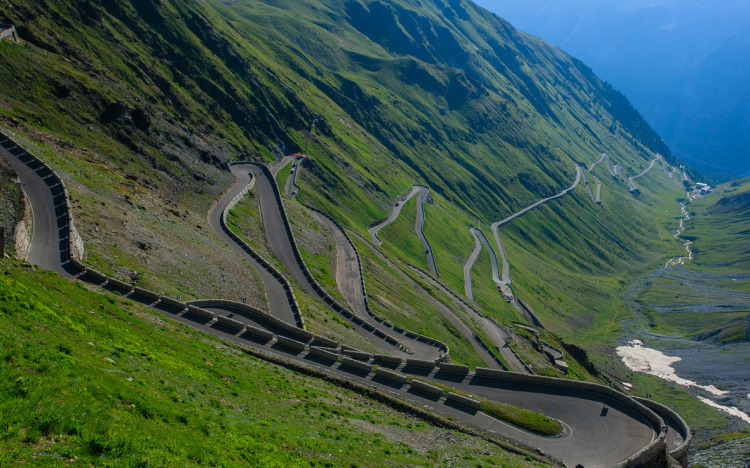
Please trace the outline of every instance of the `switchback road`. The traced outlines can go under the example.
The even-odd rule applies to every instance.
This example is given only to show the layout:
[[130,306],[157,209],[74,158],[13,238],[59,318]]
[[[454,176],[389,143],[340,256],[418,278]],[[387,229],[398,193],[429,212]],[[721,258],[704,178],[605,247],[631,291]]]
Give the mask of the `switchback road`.
[[[213,314],[146,291],[134,290],[130,285],[74,264],[67,247],[61,241],[61,229],[70,229],[70,223],[59,221],[70,219],[69,206],[63,202],[63,212],[59,214],[55,191],[65,191],[59,177],[53,183],[46,179],[47,191],[35,182],[40,175],[45,179],[44,171],[34,171],[37,160],[24,151],[2,153],[13,165],[26,164],[32,171],[19,170],[18,174],[25,189],[38,192],[38,196],[29,196],[35,220],[48,219],[36,225],[31,256],[42,266],[101,285],[108,289],[124,291],[123,296],[142,302],[169,317],[219,337],[317,368],[323,371],[373,386],[465,423],[528,444],[562,460],[570,466],[617,466],[634,464],[636,451],[648,459],[665,446],[667,425],[652,412],[630,398],[608,388],[566,380],[489,371],[470,373],[427,367],[414,367],[401,360],[391,367],[409,378],[434,382],[477,396],[543,413],[562,422],[565,430],[561,437],[552,438],[535,435],[494,419],[479,411],[447,401],[444,396],[421,390],[417,382],[405,382],[373,372],[374,361],[371,365],[354,365],[344,358],[323,358],[313,355],[309,331],[305,336],[299,330],[300,341],[282,340],[282,336],[269,333]],[[282,204],[273,205],[268,196],[279,198],[270,172],[259,164],[237,165],[235,175],[250,171],[256,178],[267,232],[287,237],[287,241],[269,241],[279,258],[286,256],[283,250],[296,249],[293,239],[281,226],[286,220],[273,220],[274,216],[285,217]],[[0,134],[0,143],[7,148],[11,144]],[[74,275],[70,269],[74,266],[86,272]],[[229,191],[243,190],[241,180]],[[687,427],[679,423],[677,429],[687,435]],[[38,239],[45,239],[54,244],[51,248]],[[287,325],[284,329],[292,333],[297,328]],[[380,368],[390,367],[381,363]]]

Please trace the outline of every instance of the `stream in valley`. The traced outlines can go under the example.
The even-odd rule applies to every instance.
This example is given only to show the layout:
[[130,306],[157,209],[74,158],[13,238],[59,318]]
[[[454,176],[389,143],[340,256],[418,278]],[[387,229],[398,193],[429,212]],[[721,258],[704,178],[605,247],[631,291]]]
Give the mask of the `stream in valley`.
[[[624,303],[636,318],[625,327],[628,334],[617,349],[617,354],[629,369],[657,376],[688,388],[699,400],[732,416],[732,426],[745,427],[750,423],[750,340],[742,340],[742,329],[750,335],[750,316],[743,318],[750,310],[750,292],[745,288],[727,287],[738,282],[750,282],[750,274],[713,274],[685,266],[693,257],[692,242],[681,238],[689,214],[686,204],[681,204],[682,217],[674,236],[682,241],[688,255],[670,260],[633,284],[625,296]],[[676,334],[670,335],[651,332],[655,322],[678,323],[692,338]],[[727,343],[721,339],[729,328],[740,340]],[[694,335],[705,326],[717,328]],[[657,288],[656,295],[651,288]]]

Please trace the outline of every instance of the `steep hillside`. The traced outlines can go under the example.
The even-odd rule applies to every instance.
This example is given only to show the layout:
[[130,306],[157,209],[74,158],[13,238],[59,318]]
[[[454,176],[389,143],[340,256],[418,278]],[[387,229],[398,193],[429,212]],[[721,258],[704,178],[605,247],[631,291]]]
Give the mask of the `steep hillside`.
[[[265,308],[267,300],[256,272],[229,250],[207,227],[206,212],[233,179],[226,169],[227,161],[246,159],[273,161],[298,150],[309,155],[300,178],[300,204],[324,211],[350,230],[364,258],[366,288],[377,293],[376,309],[399,326],[424,323],[423,333],[451,342],[461,362],[480,363],[468,339],[439,316],[440,302],[456,314],[459,307],[406,263],[426,269],[424,252],[413,238],[413,207],[409,204],[380,247],[366,245],[367,228],[385,218],[394,202],[415,184],[428,185],[432,194],[424,222],[442,280],[454,293],[464,296],[463,266],[474,244],[468,228],[478,226],[492,239],[488,225],[567,187],[580,176],[601,181],[601,203],[596,203],[583,184],[501,228],[515,294],[528,303],[550,330],[545,339],[572,342],[605,353],[610,349],[600,344],[617,336],[628,313],[620,299],[631,279],[680,251],[667,228],[680,211],[676,199],[684,194],[682,186],[653,163],[656,151],[675,164],[666,147],[623,96],[562,51],[512,28],[508,23],[464,0],[432,1],[297,0],[220,2],[191,0],[57,1],[41,0],[2,1],[2,21],[15,23],[26,44],[0,43],[0,124],[61,173],[71,192],[76,223],[87,246],[86,263],[112,275],[182,299],[217,297],[239,300]],[[474,307],[507,326],[523,317],[503,299],[492,279],[486,256],[479,256]],[[327,330],[340,339],[352,332],[336,322],[326,306],[294,286],[311,329]],[[240,206],[237,224],[252,242],[261,242],[258,210],[250,203]],[[384,254],[437,300],[425,301],[377,256]],[[611,176],[604,165],[592,166],[605,151],[622,170],[621,176]],[[638,190],[631,193],[625,179],[654,167],[637,180]],[[321,282],[333,290],[327,267],[315,268]],[[298,219],[311,215],[303,206],[293,206]],[[576,378],[595,379],[576,364]],[[541,371],[561,375],[550,363]]]
[[[459,464],[480,463],[515,466],[542,466],[503,451],[479,438],[435,427],[337,385],[301,375],[244,354],[240,348],[155,315],[139,304],[92,291],[47,272],[24,268],[7,260],[0,263],[0,340],[2,360],[0,462],[4,465],[32,464],[50,466],[77,464],[148,466],[160,464],[175,466],[257,465],[281,467],[321,465],[330,466],[427,466],[452,458]],[[436,448],[434,440],[446,442]]]

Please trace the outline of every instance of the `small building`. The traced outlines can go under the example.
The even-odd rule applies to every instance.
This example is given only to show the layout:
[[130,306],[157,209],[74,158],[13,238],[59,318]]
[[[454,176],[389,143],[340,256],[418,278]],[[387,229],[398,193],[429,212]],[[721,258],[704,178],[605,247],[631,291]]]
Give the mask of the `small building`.
[[18,43],[20,39],[17,33],[15,26],[10,24],[0,24],[0,40],[11,40]]
[[695,191],[701,194],[706,194],[712,192],[712,189],[708,184],[704,183],[697,182],[696,185]]

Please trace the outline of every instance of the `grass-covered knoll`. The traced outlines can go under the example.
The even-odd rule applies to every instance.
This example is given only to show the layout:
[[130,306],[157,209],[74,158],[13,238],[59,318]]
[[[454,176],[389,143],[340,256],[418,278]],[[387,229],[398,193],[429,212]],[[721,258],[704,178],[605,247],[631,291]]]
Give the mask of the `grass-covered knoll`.
[[[0,462],[4,465],[16,464],[138,466],[166,465],[193,466],[311,466],[391,466],[438,465],[448,457],[462,464],[535,466],[522,458],[502,452],[497,447],[459,433],[438,429],[333,385],[299,375],[245,355],[234,346],[165,319],[139,305],[108,294],[100,294],[55,275],[5,261],[0,264],[0,354],[4,365],[0,369]],[[435,445],[433,440],[445,440],[445,444]]]
[[536,433],[548,436],[554,436],[559,434],[562,430],[561,424],[557,421],[540,414],[510,406],[487,400],[481,402],[481,410],[494,418],[506,421],[519,426]]

